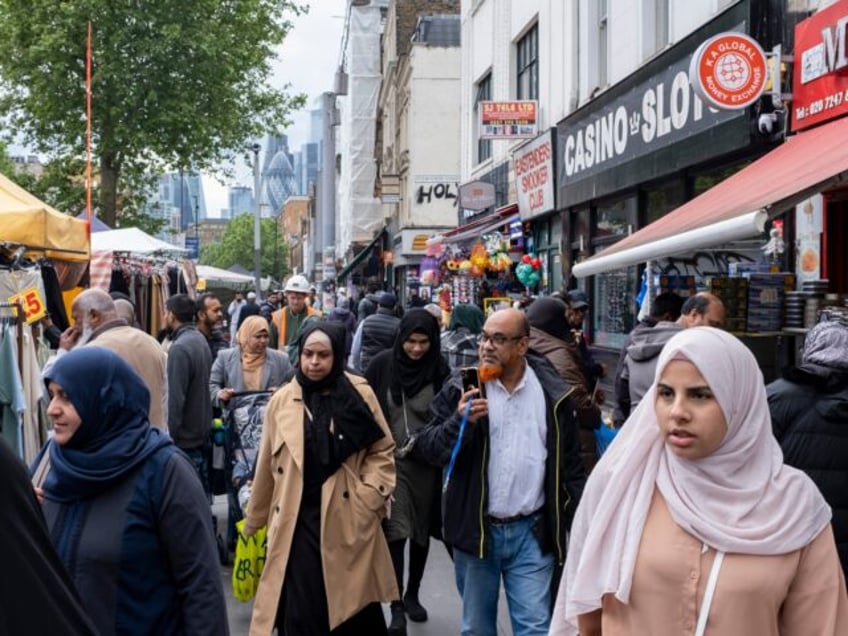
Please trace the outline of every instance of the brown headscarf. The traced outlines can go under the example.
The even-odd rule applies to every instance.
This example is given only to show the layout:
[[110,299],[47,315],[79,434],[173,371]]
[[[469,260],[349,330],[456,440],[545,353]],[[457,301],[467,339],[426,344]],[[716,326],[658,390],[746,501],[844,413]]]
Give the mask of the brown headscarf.
[[269,326],[267,321],[264,317],[256,315],[246,318],[237,332],[237,339],[241,352],[242,372],[245,389],[253,391],[262,390],[262,374],[266,356],[265,352],[260,354],[247,352],[247,347],[251,338],[261,331],[269,331]]

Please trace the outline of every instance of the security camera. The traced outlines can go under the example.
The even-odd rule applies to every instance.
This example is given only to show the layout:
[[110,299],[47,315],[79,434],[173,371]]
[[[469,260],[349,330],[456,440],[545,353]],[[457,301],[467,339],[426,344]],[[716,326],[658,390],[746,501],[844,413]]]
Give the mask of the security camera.
[[758,129],[760,133],[767,135],[772,134],[779,119],[779,114],[776,112],[771,112],[769,113],[763,113],[759,115],[758,122]]

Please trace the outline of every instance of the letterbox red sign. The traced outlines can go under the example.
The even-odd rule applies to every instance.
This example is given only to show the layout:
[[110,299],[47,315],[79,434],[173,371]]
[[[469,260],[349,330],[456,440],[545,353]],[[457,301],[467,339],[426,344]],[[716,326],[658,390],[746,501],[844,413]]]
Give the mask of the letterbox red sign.
[[795,132],[848,113],[848,45],[846,41],[848,20],[848,0],[842,0],[800,22],[795,28],[795,51],[794,55],[792,116],[791,127]]

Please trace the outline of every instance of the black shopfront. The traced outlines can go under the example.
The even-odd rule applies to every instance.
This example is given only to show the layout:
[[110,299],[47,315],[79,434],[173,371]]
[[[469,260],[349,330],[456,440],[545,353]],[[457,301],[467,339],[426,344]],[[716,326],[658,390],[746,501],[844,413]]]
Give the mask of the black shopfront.
[[770,3],[745,1],[738,3],[557,124],[557,156],[556,175],[557,205],[562,217],[562,273],[569,286],[584,288],[593,303],[586,327],[599,357],[614,370],[618,352],[637,320],[637,298],[641,285],[644,266],[632,266],[578,280],[570,274],[572,265],[586,259],[638,229],[652,223],[729,176],[782,141],[782,135],[762,136],[755,126],[762,104],[738,111],[711,110],[694,94],[687,77],[691,55],[705,39],[727,30],[748,32],[768,51],[783,34],[774,26],[781,18],[771,15]]

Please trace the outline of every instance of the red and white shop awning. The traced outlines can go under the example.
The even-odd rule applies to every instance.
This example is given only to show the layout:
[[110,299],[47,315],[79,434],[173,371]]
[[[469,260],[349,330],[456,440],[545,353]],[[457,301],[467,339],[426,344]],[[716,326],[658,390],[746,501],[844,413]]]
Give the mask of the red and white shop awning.
[[782,144],[735,174],[661,218],[588,259],[573,266],[572,272],[575,277],[585,277],[656,259],[720,245],[732,241],[755,237],[762,232],[767,219],[774,217],[811,195],[848,180],[848,116],[790,137]]

